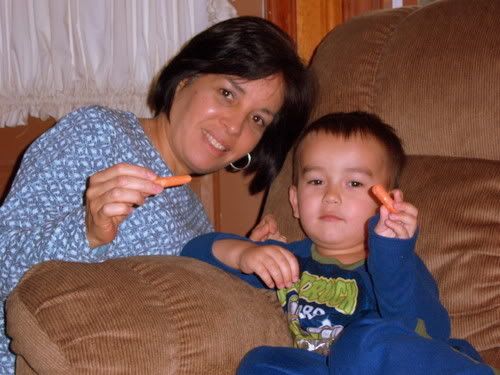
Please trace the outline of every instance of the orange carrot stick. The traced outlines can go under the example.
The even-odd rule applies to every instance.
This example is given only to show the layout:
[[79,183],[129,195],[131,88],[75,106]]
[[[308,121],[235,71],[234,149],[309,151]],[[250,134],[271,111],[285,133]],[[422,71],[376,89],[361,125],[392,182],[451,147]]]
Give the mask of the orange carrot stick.
[[397,213],[397,211],[394,207],[394,202],[392,198],[382,185],[378,184],[377,184],[371,187],[371,189],[373,193],[382,204],[392,213]]
[[176,175],[178,176],[158,177],[154,181],[159,184],[165,188],[183,185],[190,182],[193,178],[189,175]]

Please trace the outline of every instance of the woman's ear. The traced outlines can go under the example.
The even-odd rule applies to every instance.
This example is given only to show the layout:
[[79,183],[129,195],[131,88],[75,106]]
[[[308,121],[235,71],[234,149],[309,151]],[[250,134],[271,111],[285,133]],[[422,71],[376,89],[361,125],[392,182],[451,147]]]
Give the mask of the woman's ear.
[[190,80],[190,78],[184,78],[178,83],[175,92],[176,94],[182,89],[187,86]]
[[181,80],[177,85],[176,89],[176,93],[190,84],[199,76],[197,75],[192,75]]
[[296,185],[291,185],[289,188],[289,201],[293,211],[293,216],[298,219],[300,218],[298,206],[297,189]]

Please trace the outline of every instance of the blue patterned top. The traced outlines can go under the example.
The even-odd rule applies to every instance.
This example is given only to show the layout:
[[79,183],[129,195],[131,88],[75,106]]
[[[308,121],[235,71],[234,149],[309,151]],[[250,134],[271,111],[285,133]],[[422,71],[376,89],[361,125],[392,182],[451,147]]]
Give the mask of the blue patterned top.
[[[94,249],[90,248],[87,240],[84,219],[85,207],[83,201],[87,178],[98,171],[122,162],[148,167],[160,176],[167,176],[173,174],[145,134],[136,116],[132,113],[113,110],[98,105],[79,109],[67,115],[31,145],[25,155],[10,192],[0,210],[0,297],[3,302],[27,269],[39,262],[51,259],[61,259],[71,261],[98,262],[111,258],[135,255],[178,255],[184,244],[194,237],[213,230],[201,203],[189,187],[185,186],[167,189],[156,196],[148,198],[143,206],[138,207],[120,226],[118,234],[113,242]],[[0,318],[0,374],[13,373],[13,356],[7,353],[7,340],[4,334],[4,321]],[[1,304],[0,317],[4,314]]]

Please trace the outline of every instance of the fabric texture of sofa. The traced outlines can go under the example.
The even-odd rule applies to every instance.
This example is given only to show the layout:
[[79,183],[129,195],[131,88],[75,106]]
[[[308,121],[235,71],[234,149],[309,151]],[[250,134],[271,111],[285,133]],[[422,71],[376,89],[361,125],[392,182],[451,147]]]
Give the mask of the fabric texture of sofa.
[[[373,112],[397,129],[410,156],[400,184],[406,198],[419,208],[420,234],[417,251],[437,280],[443,302],[451,315],[453,336],[468,339],[488,363],[500,368],[500,21],[500,2],[495,0],[444,0],[422,7],[409,7],[375,12],[355,18],[331,31],[318,47],[311,65],[319,80],[319,95],[313,119],[329,112],[359,110]],[[260,345],[291,345],[285,318],[272,291],[256,290],[233,277],[195,260],[181,257],[131,257],[90,264],[49,261],[33,267],[24,277],[7,301],[7,332],[12,338],[12,350],[17,353],[17,374],[233,374],[241,357],[251,348]],[[291,240],[300,239],[303,235],[287,204],[287,192],[291,177],[290,159],[268,194],[265,211],[276,214],[282,232]]]

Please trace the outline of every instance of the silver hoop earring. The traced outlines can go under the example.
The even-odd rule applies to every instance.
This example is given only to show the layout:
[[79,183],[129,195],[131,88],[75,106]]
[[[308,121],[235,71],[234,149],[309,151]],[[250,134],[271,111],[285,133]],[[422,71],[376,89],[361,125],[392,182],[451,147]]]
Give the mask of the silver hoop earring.
[[[236,171],[240,171],[246,169],[250,164],[252,159],[250,153],[247,153],[246,158],[247,159],[245,165],[239,167],[233,163],[228,164]],[[242,158],[238,160],[234,163],[237,163],[243,160],[245,158]]]

